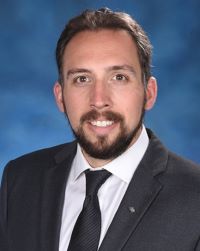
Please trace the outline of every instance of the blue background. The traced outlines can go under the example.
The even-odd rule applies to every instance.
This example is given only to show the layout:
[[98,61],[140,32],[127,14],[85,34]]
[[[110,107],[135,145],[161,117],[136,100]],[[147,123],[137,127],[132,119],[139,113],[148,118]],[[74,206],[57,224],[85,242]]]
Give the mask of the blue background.
[[157,78],[159,86],[159,93],[156,107],[146,115],[146,122],[170,149],[181,155],[200,163],[200,117],[199,113],[200,95],[200,51],[199,47],[200,35],[200,20],[199,16],[200,0],[185,1],[181,0],[171,0],[165,1],[155,0],[147,1],[143,0],[103,1],[88,0],[84,1],[79,0],[73,1],[33,0],[4,1],[0,0],[0,135],[0,177],[4,166],[9,160],[28,152],[38,149],[66,142],[72,139],[69,127],[64,117],[58,110],[55,103],[52,91],[53,84],[57,77],[57,72],[54,53],[58,37],[68,19],[78,14],[85,8],[95,8],[107,6],[115,10],[126,11],[135,17],[138,22],[142,25],[149,36],[154,47],[153,56],[153,73]]

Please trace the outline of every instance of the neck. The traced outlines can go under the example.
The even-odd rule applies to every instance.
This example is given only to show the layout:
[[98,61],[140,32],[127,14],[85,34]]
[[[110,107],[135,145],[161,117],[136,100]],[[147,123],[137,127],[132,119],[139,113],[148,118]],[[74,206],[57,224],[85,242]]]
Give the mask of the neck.
[[113,160],[114,159],[107,159],[103,160],[105,159],[100,159],[94,158],[89,155],[82,149],[83,154],[85,158],[89,164],[92,168],[96,168],[101,167],[107,164]]

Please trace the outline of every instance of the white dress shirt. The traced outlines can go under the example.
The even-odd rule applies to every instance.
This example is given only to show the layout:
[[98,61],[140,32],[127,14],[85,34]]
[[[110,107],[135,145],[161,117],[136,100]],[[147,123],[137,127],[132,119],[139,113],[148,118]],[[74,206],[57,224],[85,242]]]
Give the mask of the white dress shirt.
[[86,184],[84,170],[89,169],[94,170],[105,169],[112,173],[112,174],[100,188],[98,194],[102,220],[101,234],[99,243],[99,247],[110,225],[117,210],[126,191],[132,177],[146,150],[148,146],[149,141],[147,133],[144,125],[142,131],[136,142],[126,151],[118,157],[112,161],[100,168],[92,168],[88,163],[82,153],[80,146],[78,145],[77,149],[77,153],[73,161],[72,166],[66,186],[65,197],[63,209],[61,227],[60,236],[59,251],[66,251],[68,247],[72,232],[77,219],[82,209],[84,198],[85,200]]

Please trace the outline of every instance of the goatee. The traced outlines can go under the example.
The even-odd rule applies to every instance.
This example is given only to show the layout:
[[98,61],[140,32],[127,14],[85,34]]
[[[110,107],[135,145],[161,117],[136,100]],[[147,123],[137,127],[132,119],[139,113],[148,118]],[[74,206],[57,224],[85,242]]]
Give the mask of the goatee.
[[[98,159],[109,160],[113,159],[117,157],[127,150],[131,143],[138,133],[142,126],[145,111],[143,107],[139,121],[136,127],[129,131],[125,124],[125,120],[121,114],[110,111],[105,111],[107,112],[100,113],[95,110],[89,112],[82,116],[80,121],[80,125],[77,131],[72,130],[76,139],[84,151],[90,156]],[[87,137],[83,129],[83,123],[93,120],[97,120],[99,117],[103,117],[107,120],[112,121],[115,123],[119,123],[120,127],[120,131],[117,137],[111,142],[109,142],[109,136],[105,135],[101,136],[97,136],[97,139],[95,143],[92,143]]]

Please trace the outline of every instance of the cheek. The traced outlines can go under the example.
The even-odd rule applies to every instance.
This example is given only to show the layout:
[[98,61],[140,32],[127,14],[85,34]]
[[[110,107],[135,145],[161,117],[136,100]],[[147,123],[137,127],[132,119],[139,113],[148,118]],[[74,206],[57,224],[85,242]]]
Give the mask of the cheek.
[[123,106],[121,106],[121,111],[124,116],[126,122],[128,126],[132,127],[135,123],[136,125],[140,119],[143,110],[144,104],[144,96],[140,94],[141,95],[137,94],[139,95],[133,95],[127,96],[127,98],[122,101],[121,100],[121,104],[123,104]]
[[65,95],[64,98],[65,104],[67,115],[68,118],[71,125],[72,125],[73,129],[76,128],[79,124],[80,119],[83,114],[83,103],[76,95],[74,98],[74,95]]

